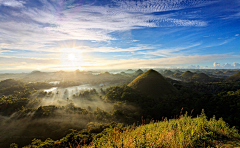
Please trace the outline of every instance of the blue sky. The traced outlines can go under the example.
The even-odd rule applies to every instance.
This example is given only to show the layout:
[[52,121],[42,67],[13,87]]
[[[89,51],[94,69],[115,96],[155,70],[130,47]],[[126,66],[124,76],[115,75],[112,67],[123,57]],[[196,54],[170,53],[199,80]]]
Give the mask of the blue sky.
[[130,0],[33,0],[0,0],[0,71],[60,70],[89,69],[107,69],[112,68],[116,69],[133,68],[240,68],[240,0],[234,0],[229,1],[223,0],[141,0],[138,1]]

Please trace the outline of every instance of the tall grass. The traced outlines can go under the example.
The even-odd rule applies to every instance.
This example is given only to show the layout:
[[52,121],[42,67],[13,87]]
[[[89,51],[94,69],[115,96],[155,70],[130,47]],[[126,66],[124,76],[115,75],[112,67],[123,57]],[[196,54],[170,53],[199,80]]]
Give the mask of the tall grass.
[[236,139],[240,138],[237,129],[228,127],[228,124],[221,119],[217,120],[213,117],[209,121],[203,112],[201,115],[195,118],[192,118],[186,114],[179,117],[179,119],[175,119],[165,120],[160,122],[156,122],[152,121],[150,124],[142,125],[137,127],[133,126],[128,126],[123,129],[120,127],[114,127],[105,129],[104,133],[101,138],[97,138],[89,145],[83,147],[105,147],[109,148],[120,147],[142,147],[140,148],[149,147],[172,147],[176,148],[197,147],[213,146],[216,147],[221,146],[221,141],[225,139]]

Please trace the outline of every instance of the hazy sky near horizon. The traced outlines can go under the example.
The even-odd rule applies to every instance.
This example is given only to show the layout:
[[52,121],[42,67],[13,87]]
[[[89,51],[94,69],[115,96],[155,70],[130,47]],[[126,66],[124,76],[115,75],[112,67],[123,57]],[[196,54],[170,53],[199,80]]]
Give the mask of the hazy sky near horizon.
[[116,69],[131,68],[240,68],[240,0],[232,0],[228,1],[224,0],[0,0],[0,71],[8,71],[13,70],[17,71],[36,70],[58,70],[91,69],[112,68]]

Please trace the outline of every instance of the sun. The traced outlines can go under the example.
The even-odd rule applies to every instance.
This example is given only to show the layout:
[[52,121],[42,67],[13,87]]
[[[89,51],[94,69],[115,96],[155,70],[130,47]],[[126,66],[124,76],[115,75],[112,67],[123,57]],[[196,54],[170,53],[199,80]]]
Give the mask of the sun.
[[68,60],[72,61],[75,60],[75,55],[71,53],[71,54],[68,55]]

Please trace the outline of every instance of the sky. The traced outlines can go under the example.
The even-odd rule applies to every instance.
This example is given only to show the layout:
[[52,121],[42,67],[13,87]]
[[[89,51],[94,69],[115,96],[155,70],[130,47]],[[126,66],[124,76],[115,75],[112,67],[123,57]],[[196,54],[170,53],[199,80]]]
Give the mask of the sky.
[[0,0],[0,72],[6,72],[10,71],[21,72],[36,70],[46,71],[69,70],[113,69],[162,68],[224,69],[240,69],[240,0],[127,0]]

